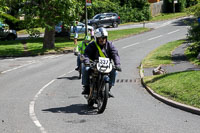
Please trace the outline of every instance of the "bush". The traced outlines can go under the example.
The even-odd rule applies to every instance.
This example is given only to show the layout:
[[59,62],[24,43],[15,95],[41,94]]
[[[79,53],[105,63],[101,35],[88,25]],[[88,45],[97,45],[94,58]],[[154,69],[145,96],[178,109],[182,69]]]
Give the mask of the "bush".
[[192,42],[194,42],[194,44],[190,46],[189,45],[189,50],[195,53],[196,57],[200,51],[200,24],[196,22],[195,22],[191,24],[189,29],[188,32],[188,40]]
[[200,24],[196,22],[191,24],[189,29],[188,32],[188,39],[193,42],[200,42]]
[[[172,13],[173,11],[173,0],[164,0],[164,12],[168,13]],[[186,0],[178,0],[178,3],[175,4],[175,12],[180,12],[184,11],[184,10],[186,6]]]

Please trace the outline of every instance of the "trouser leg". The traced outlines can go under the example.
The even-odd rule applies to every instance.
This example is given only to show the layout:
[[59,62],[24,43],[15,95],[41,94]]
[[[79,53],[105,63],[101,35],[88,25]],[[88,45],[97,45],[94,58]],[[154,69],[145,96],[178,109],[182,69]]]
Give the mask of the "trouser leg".
[[110,73],[109,77],[110,77],[109,85],[112,86],[114,86],[117,73],[117,71],[113,69]]
[[77,58],[77,66],[80,67],[81,63],[80,59],[80,55],[78,55]]
[[90,67],[86,67],[83,63],[82,68],[82,85],[87,86],[89,85],[89,69],[88,68]]

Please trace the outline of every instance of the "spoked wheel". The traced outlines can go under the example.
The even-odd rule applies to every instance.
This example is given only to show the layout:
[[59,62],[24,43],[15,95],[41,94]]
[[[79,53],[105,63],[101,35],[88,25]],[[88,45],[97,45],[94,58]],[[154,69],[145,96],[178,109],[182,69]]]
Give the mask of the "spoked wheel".
[[106,107],[108,99],[109,85],[109,83],[105,83],[105,85],[102,90],[101,94],[98,99],[97,102],[97,107],[98,111],[97,112],[98,114],[103,113]]
[[[87,99],[88,105],[89,107],[93,107],[93,106],[95,102],[93,98],[92,97],[92,93],[93,93],[91,89],[92,88],[94,87],[92,85],[94,84],[90,84],[90,94],[89,94]],[[91,82],[91,81],[90,80],[90,82]]]

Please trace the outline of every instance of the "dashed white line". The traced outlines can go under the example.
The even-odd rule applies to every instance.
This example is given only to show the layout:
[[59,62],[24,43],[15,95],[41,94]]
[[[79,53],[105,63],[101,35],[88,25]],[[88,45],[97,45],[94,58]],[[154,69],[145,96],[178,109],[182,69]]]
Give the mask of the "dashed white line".
[[150,40],[156,39],[163,36],[164,35],[160,35],[152,38],[147,39]]
[[181,30],[179,29],[168,33],[167,32],[168,35],[179,31]]
[[52,58],[50,59],[56,58],[64,55],[50,55],[52,56],[48,56],[41,58],[43,59]]
[[37,61],[31,61],[30,63],[22,65],[23,66],[20,66],[7,70],[1,72],[1,73],[5,73],[18,69],[32,64],[36,62]]
[[[32,101],[30,102],[29,107],[29,113],[30,117],[36,126],[37,127],[40,129],[41,133],[47,133],[47,132],[43,126],[41,124],[36,116],[34,109],[35,110],[34,106],[35,108],[35,103],[40,94],[44,91],[44,89],[48,87],[50,85],[58,79],[54,79],[52,80],[41,88],[38,92],[34,97]],[[74,70],[70,71],[67,73],[68,74],[73,72]],[[66,74],[64,74],[60,76],[58,77],[62,77],[66,75]]]
[[121,48],[124,48],[122,49],[126,48],[139,44],[139,42],[132,44]]

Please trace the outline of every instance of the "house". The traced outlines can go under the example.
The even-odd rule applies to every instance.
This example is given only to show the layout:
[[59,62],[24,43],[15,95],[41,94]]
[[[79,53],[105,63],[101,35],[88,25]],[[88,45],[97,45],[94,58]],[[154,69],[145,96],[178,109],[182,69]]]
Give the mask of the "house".
[[160,2],[160,0],[148,0],[149,4],[150,3]]

